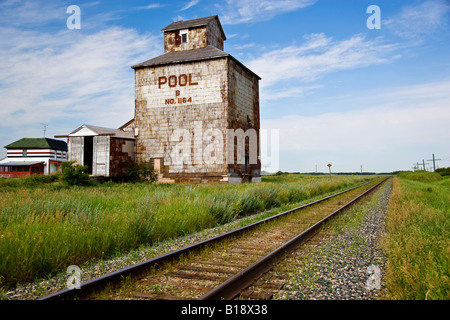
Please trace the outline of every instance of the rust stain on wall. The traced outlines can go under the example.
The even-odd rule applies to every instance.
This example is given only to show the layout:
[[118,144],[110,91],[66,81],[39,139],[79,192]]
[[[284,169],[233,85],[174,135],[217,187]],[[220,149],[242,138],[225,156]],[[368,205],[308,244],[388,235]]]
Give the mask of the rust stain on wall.
[[[258,83],[260,78],[230,55],[222,51],[225,38],[219,19],[215,16],[211,17],[173,23],[164,29],[165,55],[147,61],[135,66],[135,127],[138,133],[136,137],[136,162],[152,161],[160,172],[160,181],[171,182],[239,182],[247,178],[260,181],[259,112],[259,94]],[[251,147],[247,138],[244,145],[246,163],[236,164],[237,154],[231,160],[227,149],[233,142],[228,140],[228,130],[246,130],[253,129],[257,132],[257,162],[252,164],[248,163],[249,151]]]

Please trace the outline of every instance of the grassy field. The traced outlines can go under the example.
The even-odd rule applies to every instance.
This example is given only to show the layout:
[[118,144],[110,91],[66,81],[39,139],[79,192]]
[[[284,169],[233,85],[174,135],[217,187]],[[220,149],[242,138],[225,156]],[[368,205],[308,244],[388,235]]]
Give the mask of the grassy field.
[[173,185],[140,183],[132,184],[107,184],[82,187],[66,187],[54,177],[33,177],[29,178],[0,180],[2,195],[0,199],[0,288],[12,286],[41,277],[50,276],[72,264],[78,265],[91,260],[100,259],[144,245],[195,232],[202,229],[229,222],[236,218],[258,212],[289,203],[297,203],[321,195],[328,194],[360,183],[374,177],[366,176],[334,176],[330,182],[329,176],[284,175],[263,177],[263,183],[255,184],[229,185],[210,184],[204,185],[180,184]]
[[450,178],[443,178],[434,173],[420,172],[401,172],[393,180],[393,190],[388,207],[386,236],[383,243],[388,261],[387,273],[385,279],[388,291],[384,299],[419,299],[446,300],[450,299],[450,267],[449,263],[450,255]]

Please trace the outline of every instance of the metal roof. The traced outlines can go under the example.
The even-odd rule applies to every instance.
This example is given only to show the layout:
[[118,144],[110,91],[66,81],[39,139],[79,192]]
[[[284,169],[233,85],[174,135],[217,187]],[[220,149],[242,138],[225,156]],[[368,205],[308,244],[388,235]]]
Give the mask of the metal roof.
[[40,164],[44,164],[45,166],[45,162],[41,161],[7,161],[5,162],[0,162],[0,166],[28,166]]
[[27,149],[31,148],[36,149],[48,149],[46,148],[61,150],[67,150],[67,143],[64,141],[54,139],[50,138],[23,138],[10,144],[4,147],[7,149]]

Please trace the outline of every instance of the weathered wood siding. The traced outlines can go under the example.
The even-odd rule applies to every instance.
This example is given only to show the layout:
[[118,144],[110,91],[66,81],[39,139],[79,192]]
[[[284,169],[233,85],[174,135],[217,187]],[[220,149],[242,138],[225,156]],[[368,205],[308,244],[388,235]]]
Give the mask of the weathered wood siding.
[[72,137],[68,138],[68,160],[70,161],[74,161],[79,164],[83,164],[83,141],[84,143],[83,137]]
[[[207,61],[187,63],[137,69],[135,78],[136,84],[136,97],[135,124],[138,129],[138,137],[136,143],[137,162],[141,162],[153,159],[161,159],[161,172],[165,178],[169,178],[177,181],[186,180],[200,180],[204,178],[213,177],[220,179],[227,176],[226,151],[223,140],[226,135],[228,99],[228,88],[227,59],[221,58]],[[161,84],[160,77],[164,77],[173,79],[177,78],[177,86],[174,81]],[[179,155],[185,158],[180,164]]]
[[94,176],[98,176],[109,177],[110,175],[110,136],[95,136],[93,139],[93,151],[92,174]]

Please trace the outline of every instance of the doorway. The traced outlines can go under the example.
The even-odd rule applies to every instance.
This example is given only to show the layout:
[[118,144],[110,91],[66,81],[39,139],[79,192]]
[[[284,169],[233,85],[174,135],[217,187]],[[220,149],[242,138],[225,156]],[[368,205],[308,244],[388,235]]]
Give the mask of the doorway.
[[88,166],[88,168],[87,172],[90,174],[92,174],[93,157],[93,136],[85,136],[84,139],[84,150],[83,155],[84,153],[83,161],[84,165]]

